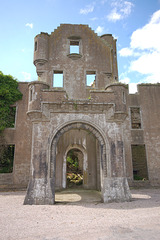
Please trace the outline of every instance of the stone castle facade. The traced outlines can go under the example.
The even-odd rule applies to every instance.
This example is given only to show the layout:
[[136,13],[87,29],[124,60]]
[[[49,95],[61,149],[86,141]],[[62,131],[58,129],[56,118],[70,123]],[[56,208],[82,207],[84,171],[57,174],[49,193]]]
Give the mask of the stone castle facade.
[[160,98],[160,84],[142,84],[138,86],[138,94],[129,94],[127,85],[118,82],[116,41],[111,34],[106,34],[99,37],[86,25],[79,25],[63,24],[50,34],[42,33],[36,36],[34,41],[34,64],[39,77],[38,81],[19,83],[19,88],[24,97],[16,103],[16,115],[15,128],[5,130],[6,143],[15,145],[13,173],[7,174],[0,174],[0,184],[14,186],[18,188],[28,186],[24,204],[54,204],[55,198],[55,190],[66,189],[66,156],[71,149],[78,149],[83,155],[83,189],[93,189],[101,191],[103,202],[120,201],[127,201],[131,198],[129,186],[160,186],[160,110],[159,106]]

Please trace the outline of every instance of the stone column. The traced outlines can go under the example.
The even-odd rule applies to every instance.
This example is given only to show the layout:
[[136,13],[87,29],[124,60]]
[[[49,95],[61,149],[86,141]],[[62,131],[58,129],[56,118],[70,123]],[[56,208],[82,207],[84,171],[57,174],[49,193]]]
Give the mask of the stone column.
[[54,185],[54,181],[51,177],[50,179],[49,166],[49,162],[47,154],[47,138],[45,128],[43,125],[44,124],[40,122],[38,123],[33,123],[33,130],[32,134],[33,134],[32,140],[33,138],[32,146],[31,167],[31,175],[26,195],[24,202],[24,204],[34,204],[38,205],[49,204],[54,204],[55,198]]
[[104,202],[115,202],[130,201],[131,199],[131,195],[126,174],[125,164],[124,151],[123,141],[122,134],[123,133],[122,124],[118,124],[116,129],[115,127],[114,132],[114,134],[112,134],[112,139],[110,139],[110,150],[107,163],[107,176],[104,176],[103,178],[102,197]]

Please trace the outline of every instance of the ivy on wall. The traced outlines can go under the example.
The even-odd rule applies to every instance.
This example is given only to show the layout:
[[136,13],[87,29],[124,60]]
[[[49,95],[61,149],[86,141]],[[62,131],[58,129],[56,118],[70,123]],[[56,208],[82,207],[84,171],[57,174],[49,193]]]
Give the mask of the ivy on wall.
[[5,128],[12,128],[14,127],[15,119],[16,107],[13,106],[14,103],[19,100],[22,99],[22,94],[19,90],[18,87],[18,83],[16,79],[15,79],[10,75],[4,75],[0,70],[0,173],[5,172],[12,172],[13,164],[14,152],[14,148],[12,145],[8,146],[5,141],[5,139],[3,135],[3,132]]
[[0,135],[4,129],[8,127],[13,127],[13,117],[15,114],[15,108],[13,108],[10,106],[14,104],[14,103],[22,98],[22,94],[19,90],[18,87],[18,83],[16,79],[15,79],[10,75],[4,75],[1,71],[0,74]]

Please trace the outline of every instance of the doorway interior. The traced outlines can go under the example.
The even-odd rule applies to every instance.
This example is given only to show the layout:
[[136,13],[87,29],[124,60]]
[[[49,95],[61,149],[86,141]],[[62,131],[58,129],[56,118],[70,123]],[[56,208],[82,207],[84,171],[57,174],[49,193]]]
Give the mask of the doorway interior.
[[67,183],[66,187],[69,188],[82,188],[83,186],[83,153],[78,149],[72,149],[68,151],[66,159],[67,165],[67,174],[66,172]]

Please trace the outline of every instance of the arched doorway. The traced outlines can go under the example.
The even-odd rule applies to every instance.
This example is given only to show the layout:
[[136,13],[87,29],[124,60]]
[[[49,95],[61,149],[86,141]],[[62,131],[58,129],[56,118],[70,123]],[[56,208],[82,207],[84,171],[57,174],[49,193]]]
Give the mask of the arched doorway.
[[[55,168],[55,186],[56,190],[61,190],[67,188],[67,157],[68,153],[76,153],[77,157],[81,158],[80,164],[81,168],[78,174],[80,176],[75,176],[76,171],[72,174],[68,174],[68,176],[78,178],[83,178],[83,184],[80,186],[85,189],[90,189],[99,190],[101,189],[100,182],[100,145],[95,135],[91,131],[87,131],[83,129],[72,128],[62,134],[57,142],[56,146],[55,161],[56,161]],[[73,184],[76,187],[78,187],[78,180],[77,182],[77,186]],[[77,180],[79,179],[74,179]]]
[[103,138],[97,129],[87,123],[75,122],[66,125],[58,130],[54,136],[52,142],[51,149],[50,170],[51,178],[55,178],[54,183],[55,181],[55,189],[59,190],[63,189],[67,187],[67,160],[66,162],[68,152],[72,149],[77,149],[82,152],[83,156],[83,183],[82,187],[85,189],[92,189],[101,191],[102,185],[102,175],[104,178],[107,174],[106,146],[106,144]]

